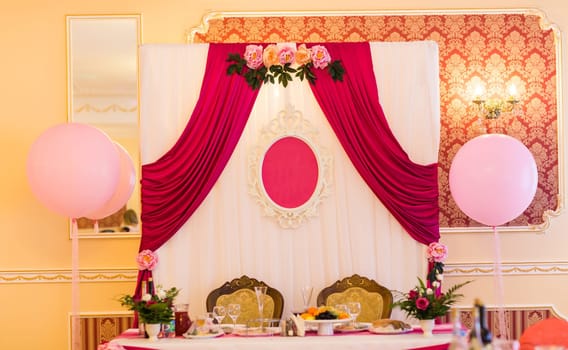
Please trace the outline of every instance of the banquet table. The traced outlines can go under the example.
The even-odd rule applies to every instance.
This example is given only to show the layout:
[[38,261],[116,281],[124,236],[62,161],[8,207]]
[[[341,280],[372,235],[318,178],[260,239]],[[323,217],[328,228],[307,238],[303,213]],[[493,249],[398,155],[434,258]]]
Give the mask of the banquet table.
[[217,338],[203,339],[186,339],[181,337],[171,338],[163,338],[153,342],[138,335],[138,329],[130,329],[118,337],[112,340],[110,344],[119,344],[128,350],[158,349],[163,350],[190,350],[194,349],[207,350],[226,350],[230,349],[245,350],[293,350],[297,349],[324,350],[355,350],[359,349],[364,350],[371,348],[385,350],[420,349],[447,349],[447,345],[450,341],[451,335],[447,330],[436,332],[430,337],[425,337],[419,329],[403,334],[374,334],[366,331],[357,333],[343,334],[337,334],[330,336],[318,336],[314,333],[309,333],[304,337],[285,337],[281,336],[253,337],[244,337],[236,335],[225,335]]

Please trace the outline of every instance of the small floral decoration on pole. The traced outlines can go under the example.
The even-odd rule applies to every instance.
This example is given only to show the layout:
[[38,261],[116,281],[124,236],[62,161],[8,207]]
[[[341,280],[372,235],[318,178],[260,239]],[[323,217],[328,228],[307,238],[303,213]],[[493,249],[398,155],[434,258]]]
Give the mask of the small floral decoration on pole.
[[306,78],[311,84],[315,84],[316,78],[312,70],[314,69],[325,69],[334,81],[343,81],[344,68],[339,60],[332,61],[331,57],[325,46],[317,45],[307,48],[305,44],[301,44],[296,50],[295,45],[286,44],[280,45],[270,44],[265,48],[261,45],[247,45],[243,57],[237,53],[229,54],[227,62],[232,62],[227,69],[227,75],[237,74],[243,76],[249,85],[254,89],[259,89],[262,83],[274,83],[276,81],[286,87],[288,83],[293,80],[292,73],[302,81]]
[[471,280],[450,287],[446,292],[436,291],[443,279],[443,263],[447,257],[448,253],[447,247],[440,243],[434,242],[429,245],[427,250],[428,260],[434,264],[427,276],[428,280],[431,284],[432,288],[426,285],[422,279],[418,278],[418,285],[406,293],[394,291],[394,294],[398,294],[397,300],[393,303],[393,307],[397,307],[406,312],[407,316],[416,318],[420,320],[433,319],[447,314],[453,304],[460,299],[463,295],[456,292],[462,287],[472,282]]
[[158,262],[158,257],[155,253],[150,250],[142,250],[138,255],[136,261],[137,261],[138,269],[141,270],[153,270]]
[[130,310],[138,312],[140,318],[145,324],[167,323],[171,321],[174,315],[173,308],[174,299],[179,294],[179,290],[175,286],[165,291],[161,286],[157,286],[155,294],[144,293],[139,300],[130,295],[126,295],[120,298],[119,300],[122,306],[126,306]]
[[427,251],[428,260],[434,265],[430,270],[427,276],[427,280],[430,282],[433,287],[438,288],[440,284],[443,279],[444,266],[444,262],[448,255],[448,250],[446,246],[438,242],[434,242],[429,244]]

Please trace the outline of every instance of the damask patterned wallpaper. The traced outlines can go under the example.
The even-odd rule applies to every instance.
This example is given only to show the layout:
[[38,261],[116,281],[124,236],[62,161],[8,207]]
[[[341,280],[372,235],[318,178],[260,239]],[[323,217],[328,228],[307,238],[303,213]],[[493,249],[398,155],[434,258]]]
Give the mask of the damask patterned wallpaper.
[[552,29],[541,29],[539,16],[530,14],[492,13],[474,14],[333,16],[255,17],[224,17],[210,20],[207,33],[196,33],[193,42],[255,42],[272,43],[276,42],[377,41],[403,41],[432,40],[438,42],[440,55],[441,133],[439,161],[440,215],[440,227],[459,227],[482,226],[461,212],[453,200],[449,190],[448,175],[453,157],[464,143],[482,133],[476,107],[471,102],[479,85],[484,87],[484,98],[506,97],[508,87],[514,83],[521,101],[516,111],[494,120],[482,120],[487,132],[505,133],[520,140],[530,149],[536,160],[539,178],[535,199],[526,211],[508,226],[538,225],[543,223],[543,213],[547,210],[555,211],[558,207],[559,183],[557,121],[555,36]]

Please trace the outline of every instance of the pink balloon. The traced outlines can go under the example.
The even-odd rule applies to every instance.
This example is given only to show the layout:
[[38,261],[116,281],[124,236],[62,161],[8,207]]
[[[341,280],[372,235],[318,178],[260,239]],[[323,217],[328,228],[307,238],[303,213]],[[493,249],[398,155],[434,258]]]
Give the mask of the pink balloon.
[[116,149],[119,154],[120,162],[120,173],[117,188],[110,200],[105,203],[104,205],[93,212],[86,215],[86,217],[95,220],[101,219],[110,215],[116,212],[125,205],[131,196],[134,188],[136,178],[135,167],[127,151],[122,146],[115,142]]
[[452,195],[459,208],[467,215],[478,222],[490,226],[498,226],[514,219],[522,213],[530,204],[536,192],[538,177],[536,163],[530,151],[518,140],[507,135],[499,134],[487,134],[476,137],[464,144],[454,157],[449,174],[449,182]]
[[74,123],[58,125],[47,130],[32,144],[27,161],[27,174],[29,183],[33,192],[41,203],[50,209],[62,215],[72,218],[82,217],[100,207],[110,199],[117,186],[119,174],[119,156],[115,146],[105,133],[93,127],[84,124]]

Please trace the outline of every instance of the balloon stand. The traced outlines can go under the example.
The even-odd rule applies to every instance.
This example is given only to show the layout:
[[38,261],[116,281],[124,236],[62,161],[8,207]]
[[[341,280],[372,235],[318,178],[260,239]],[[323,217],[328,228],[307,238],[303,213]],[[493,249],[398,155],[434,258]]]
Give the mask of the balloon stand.
[[81,350],[81,345],[80,320],[79,309],[80,294],[79,287],[80,278],[79,271],[79,253],[78,230],[77,220],[73,217],[72,222],[72,267],[71,271],[72,279],[71,287],[72,299],[71,322],[71,350]]
[[494,257],[494,272],[496,288],[496,302],[498,310],[498,322],[501,338],[507,340],[510,338],[510,331],[509,327],[506,322],[504,308],[504,289],[502,269],[501,248],[500,238],[497,230],[496,226],[493,226],[494,242],[494,250],[495,248]]
[[[52,127],[46,131],[33,143],[27,159],[26,172],[31,189],[41,203],[53,211],[72,219],[71,240],[72,238],[71,269],[71,332],[70,349],[81,350],[81,339],[79,305],[79,285],[80,281],[79,266],[79,243],[77,218],[86,217],[95,220],[101,219],[113,213],[126,204],[132,193],[135,182],[135,167],[130,157],[124,148],[110,139],[105,133],[94,127],[80,123],[66,123]],[[98,233],[98,221],[96,230]]]

